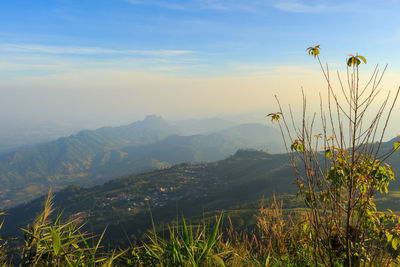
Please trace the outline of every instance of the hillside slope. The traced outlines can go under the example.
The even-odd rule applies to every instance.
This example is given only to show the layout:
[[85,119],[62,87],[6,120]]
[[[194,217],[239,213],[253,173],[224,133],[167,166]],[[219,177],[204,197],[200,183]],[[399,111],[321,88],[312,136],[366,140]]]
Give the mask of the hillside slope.
[[[148,209],[152,210],[153,217],[159,226],[164,225],[174,219],[177,215],[184,214],[188,218],[219,209],[230,209],[259,201],[263,196],[268,197],[272,196],[274,192],[281,194],[292,194],[296,193],[296,187],[293,183],[294,172],[287,162],[287,155],[273,155],[259,151],[239,150],[235,155],[221,161],[203,164],[182,164],[166,169],[138,175],[133,175],[108,182],[101,186],[86,188],[71,186],[57,193],[55,199],[57,207],[62,207],[66,216],[76,214],[84,214],[88,222],[87,226],[91,231],[100,232],[109,224],[106,240],[117,243],[125,239],[125,234],[136,236],[152,226]],[[40,211],[44,197],[6,211],[8,215],[4,228],[9,234],[15,232],[17,226],[23,226],[27,223]]]

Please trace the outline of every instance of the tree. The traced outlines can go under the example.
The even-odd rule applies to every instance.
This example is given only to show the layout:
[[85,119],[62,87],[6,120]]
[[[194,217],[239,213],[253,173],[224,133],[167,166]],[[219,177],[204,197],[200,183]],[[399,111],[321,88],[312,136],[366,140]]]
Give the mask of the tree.
[[[320,93],[320,111],[309,115],[306,98],[303,90],[303,108],[300,123],[297,122],[291,109],[285,112],[278,98],[279,112],[269,114],[271,120],[278,122],[288,154],[295,171],[298,194],[303,200],[306,207],[304,230],[307,234],[307,243],[309,250],[313,252],[315,265],[334,266],[340,265],[355,266],[370,264],[390,265],[398,255],[398,247],[400,243],[400,219],[390,211],[384,212],[377,211],[373,198],[378,192],[387,194],[390,181],[394,179],[393,169],[384,161],[400,148],[400,143],[396,141],[390,151],[383,153],[381,147],[388,123],[399,94],[400,88],[396,90],[394,97],[388,92],[380,106],[369,116],[377,99],[382,93],[379,87],[387,66],[380,72],[377,64],[372,74],[365,84],[361,85],[359,70],[362,62],[368,63],[363,56],[350,54],[346,61],[347,68],[345,84],[338,71],[337,76],[339,87],[334,89],[328,65],[324,66],[320,60],[320,45],[307,48],[309,55],[317,59],[327,85],[327,93],[325,98]],[[318,121],[321,126],[317,128]]]

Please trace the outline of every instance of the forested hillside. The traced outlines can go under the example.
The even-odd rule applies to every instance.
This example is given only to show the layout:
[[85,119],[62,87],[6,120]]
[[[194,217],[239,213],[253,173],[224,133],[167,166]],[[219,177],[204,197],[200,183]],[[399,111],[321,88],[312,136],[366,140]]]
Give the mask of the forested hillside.
[[[115,243],[124,243],[127,239],[123,236],[127,233],[132,237],[137,238],[151,227],[151,217],[148,210],[152,211],[153,217],[159,227],[163,227],[179,215],[184,214],[188,218],[201,216],[201,214],[218,210],[235,210],[245,217],[236,216],[242,221],[251,219],[251,215],[246,215],[246,209],[251,208],[250,214],[254,214],[263,196],[270,198],[274,193],[285,194],[295,194],[296,190],[293,179],[293,171],[287,160],[287,155],[274,155],[259,151],[249,150],[239,150],[232,156],[224,160],[205,164],[192,164],[188,163],[177,165],[171,168],[138,175],[133,175],[108,182],[103,185],[87,188],[76,186],[71,186],[55,194],[55,206],[63,209],[66,216],[77,214],[84,214],[88,222],[87,228],[100,234],[108,224],[109,226],[106,236],[107,241]],[[9,210],[4,230],[9,233],[15,233],[17,226],[22,226],[29,222],[42,208],[44,196],[31,202]],[[295,201],[293,195],[290,201]]]

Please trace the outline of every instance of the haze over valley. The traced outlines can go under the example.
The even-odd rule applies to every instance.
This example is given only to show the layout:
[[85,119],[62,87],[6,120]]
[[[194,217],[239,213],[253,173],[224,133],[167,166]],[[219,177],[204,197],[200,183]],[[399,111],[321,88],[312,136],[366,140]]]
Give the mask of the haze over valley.
[[239,149],[257,149],[272,152],[284,152],[284,147],[278,143],[280,135],[276,129],[262,124],[253,123],[239,124],[220,119],[189,120],[177,122],[169,122],[156,115],[149,115],[143,120],[128,125],[116,127],[105,127],[94,130],[84,130],[72,135],[10,153],[3,154],[0,158],[0,179],[2,187],[0,194],[2,208],[13,206],[27,201],[46,193],[51,187],[55,192],[70,184],[87,185],[100,184],[110,179],[133,173],[140,173],[156,169],[163,169],[182,162],[209,162],[223,159],[234,153]]

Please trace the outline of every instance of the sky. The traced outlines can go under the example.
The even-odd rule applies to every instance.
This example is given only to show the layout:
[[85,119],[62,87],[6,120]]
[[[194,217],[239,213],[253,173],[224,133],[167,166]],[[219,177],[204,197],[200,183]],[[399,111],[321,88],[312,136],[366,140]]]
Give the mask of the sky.
[[393,91],[400,83],[400,16],[400,0],[336,0],[183,0],[1,0],[0,5],[0,125],[8,122],[25,123],[77,121],[88,127],[129,123],[141,119],[148,114],[157,114],[169,119],[181,119],[223,116],[233,114],[265,114],[276,110],[275,93],[286,104],[298,105],[302,86],[314,104],[319,90],[326,90],[317,62],[306,53],[306,48],[319,44],[321,48],[321,61],[328,62],[331,69],[344,70],[346,55],[359,53],[367,58],[368,64],[361,69],[363,75],[367,76],[376,64],[390,64],[382,86]]

